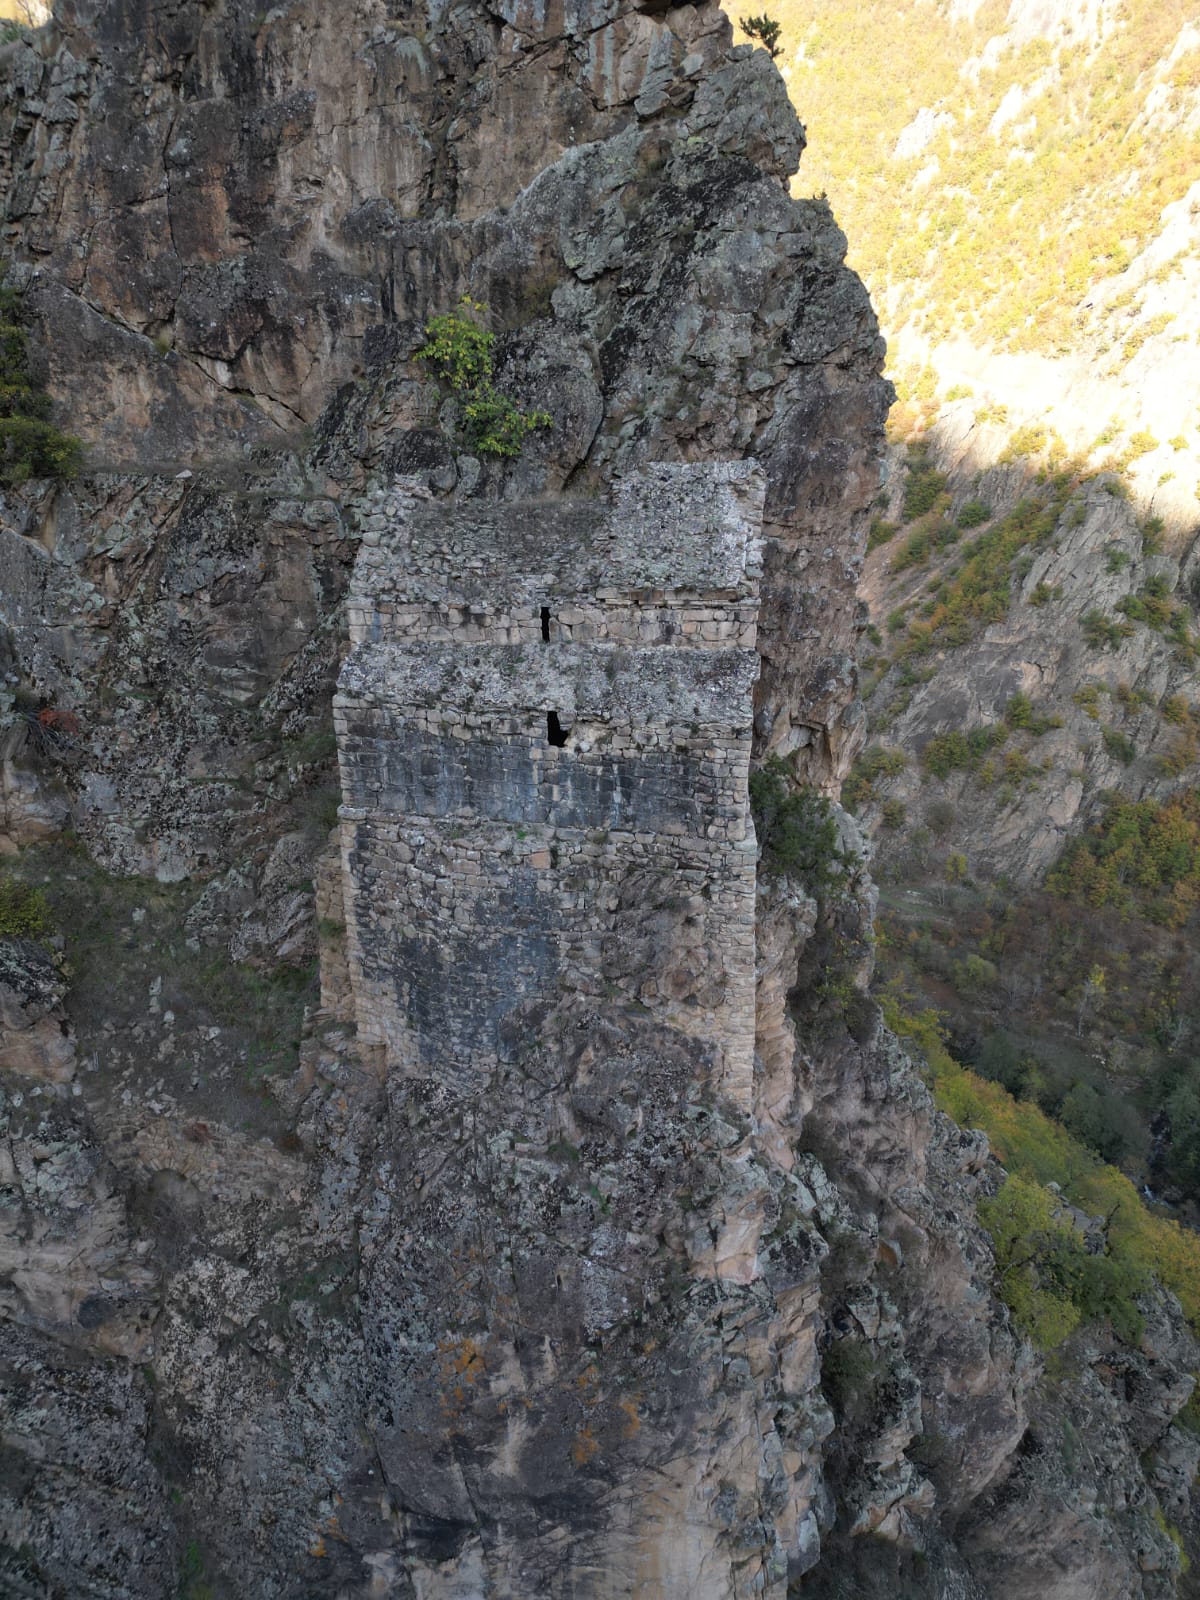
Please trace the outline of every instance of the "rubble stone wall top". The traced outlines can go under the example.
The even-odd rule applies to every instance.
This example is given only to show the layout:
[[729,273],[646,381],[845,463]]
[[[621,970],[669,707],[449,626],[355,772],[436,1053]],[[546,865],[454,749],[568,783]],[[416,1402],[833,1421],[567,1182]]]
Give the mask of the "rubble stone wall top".
[[549,596],[590,595],[606,590],[617,603],[643,591],[750,594],[758,576],[764,482],[754,462],[656,463],[620,480],[610,498],[467,503],[432,500],[403,479],[373,492],[359,516],[363,550],[350,593],[371,601],[437,598],[451,590],[476,586],[489,601],[507,597],[533,583],[543,584]]

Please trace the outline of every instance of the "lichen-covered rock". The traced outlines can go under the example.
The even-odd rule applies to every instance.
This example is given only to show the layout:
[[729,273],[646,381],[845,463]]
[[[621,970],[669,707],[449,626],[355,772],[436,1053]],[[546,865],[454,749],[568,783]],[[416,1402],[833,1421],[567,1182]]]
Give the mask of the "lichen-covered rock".
[[6,1070],[16,1075],[55,1083],[70,1081],[75,1071],[75,1048],[62,1007],[68,985],[59,964],[45,947],[31,939],[0,939],[0,1060]]

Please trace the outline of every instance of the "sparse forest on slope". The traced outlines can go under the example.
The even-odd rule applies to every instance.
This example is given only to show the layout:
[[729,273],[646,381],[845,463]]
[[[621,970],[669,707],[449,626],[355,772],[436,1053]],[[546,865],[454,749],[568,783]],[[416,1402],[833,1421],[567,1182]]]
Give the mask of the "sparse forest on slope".
[[1197,1076],[1197,777],[1200,676],[1197,668],[1196,553],[1189,543],[1167,544],[1158,519],[1138,515],[1120,478],[1064,462],[1056,471],[1013,456],[984,473],[938,470],[923,446],[900,450],[888,504],[876,518],[863,586],[873,613],[861,656],[871,735],[844,789],[844,800],[875,828],[882,893],[882,971],[949,1016],[956,1051],[1009,1089],[1064,1120],[1092,1149],[1178,1201],[1199,1199],[1182,1087]]
[[1187,0],[1098,0],[1088,5],[1032,5],[1026,0],[912,0],[898,7],[857,7],[844,0],[783,1],[773,12],[782,25],[780,65],[810,138],[800,181],[810,190],[826,190],[850,242],[850,259],[869,284],[890,342],[902,396],[912,407],[957,400],[975,421],[1050,422],[1074,450],[1103,453],[1143,440],[1136,486],[1182,517],[1195,510],[1196,459],[1200,449],[1200,316],[1200,22]]

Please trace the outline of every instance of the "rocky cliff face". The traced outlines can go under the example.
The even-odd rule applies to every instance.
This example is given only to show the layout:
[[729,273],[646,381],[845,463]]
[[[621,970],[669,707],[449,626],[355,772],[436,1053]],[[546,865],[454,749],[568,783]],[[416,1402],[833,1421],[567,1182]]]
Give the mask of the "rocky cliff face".
[[[429,1071],[356,1036],[362,980],[363,859],[336,851],[332,702],[352,567],[388,494],[433,504],[441,526],[482,529],[520,506],[614,502],[647,464],[758,460],[762,473],[757,682],[730,731],[801,780],[832,791],[862,739],[854,688],[855,586],[888,397],[875,322],[827,207],[786,195],[804,139],[766,55],[736,48],[716,7],[284,5],[75,3],[4,56],[7,230],[50,390],[97,469],[75,483],[7,492],[0,536],[6,698],[2,838],[16,877],[43,884],[73,969],[27,940],[2,945],[4,1265],[0,1575],[14,1596],[738,1596],[836,1592],[843,1573],[928,1594],[1076,1593],[1084,1546],[1098,1593],[1165,1595],[1178,1562],[1131,1448],[1119,1530],[1086,1508],[995,1560],[987,1529],[1035,1523],[1045,1485],[1019,1465],[1030,1364],[988,1288],[991,1260],[970,1208],[995,1175],[979,1141],[945,1124],[864,998],[873,899],[854,825],[842,816],[833,881],[761,868],[757,882],[757,1052],[748,1094],[725,1092],[719,1046],[632,982],[669,969],[679,1005],[704,991],[704,874],[656,920],[646,875],[617,878],[644,942],[522,1012],[485,1072]],[[467,295],[489,307],[503,388],[553,419],[511,463],[463,449],[455,408],[414,358],[428,319]],[[346,669],[342,732],[365,705]],[[450,1018],[461,972],[445,971],[438,1001]],[[608,717],[613,676],[587,689]]]
[[[931,459],[946,470],[947,530],[912,560],[912,523],[871,552],[861,588],[882,638],[863,644],[875,667],[869,703],[873,738],[919,757],[933,739],[955,732],[1005,728],[1005,711],[1018,694],[1035,706],[1033,732],[1012,728],[1012,747],[995,749],[991,784],[976,769],[923,774],[919,759],[877,782],[878,801],[894,798],[907,806],[915,827],[940,803],[953,820],[936,824],[938,836],[988,878],[1006,876],[1023,885],[1037,884],[1090,819],[1105,790],[1165,799],[1195,770],[1189,716],[1171,719],[1200,696],[1200,676],[1187,638],[1195,620],[1198,549],[1194,529],[1169,529],[1132,500],[1118,473],[1069,474],[1056,485],[1044,464],[1019,457],[1000,461],[1002,438],[952,407],[930,435]],[[1045,531],[1018,540],[1002,560],[1004,595],[994,608],[930,650],[893,665],[888,655],[903,656],[908,622],[920,625],[972,555],[973,540],[988,537],[1023,504],[1045,519]],[[904,448],[896,448],[884,515],[900,523],[908,474]],[[882,856],[891,863],[905,851],[907,840],[894,832],[881,840]],[[1161,609],[1148,617],[1138,603],[1146,595],[1159,597]],[[1004,766],[1020,745],[1025,761]]]

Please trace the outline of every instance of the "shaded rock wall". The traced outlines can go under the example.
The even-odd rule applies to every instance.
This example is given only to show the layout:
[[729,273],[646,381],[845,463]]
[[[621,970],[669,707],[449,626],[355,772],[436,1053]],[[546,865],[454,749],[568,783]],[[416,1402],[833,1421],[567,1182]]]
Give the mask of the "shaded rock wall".
[[[937,735],[998,726],[1013,695],[1026,694],[1042,718],[1053,721],[1035,746],[1034,776],[991,792],[969,775],[951,772],[934,788],[913,768],[878,785],[879,797],[903,800],[915,820],[933,799],[952,802],[954,818],[943,838],[983,875],[1037,885],[1094,813],[1100,797],[1110,789],[1161,800],[1194,768],[1194,751],[1161,706],[1196,702],[1200,688],[1195,662],[1163,626],[1134,625],[1121,608],[1150,588],[1191,625],[1198,558],[1195,534],[1163,542],[1125,497],[1116,475],[1100,474],[1084,483],[1061,505],[1050,534],[1021,555],[1005,614],[939,655],[932,669],[884,671],[871,692],[870,717],[881,741],[918,753]],[[961,418],[949,417],[932,432],[931,454],[948,475],[953,515],[971,500],[984,503],[998,520],[1023,501],[1053,499],[1028,460],[981,468]],[[948,565],[962,558],[960,544],[908,568],[901,562],[902,534],[869,555],[861,588],[877,625],[901,611],[916,614]],[[903,457],[898,451],[888,515],[899,518],[904,482]],[[905,854],[908,840],[882,835],[879,852],[886,865]],[[1101,644],[1089,630],[1088,617],[1110,625],[1111,637]],[[1127,741],[1113,745],[1105,730]]]

